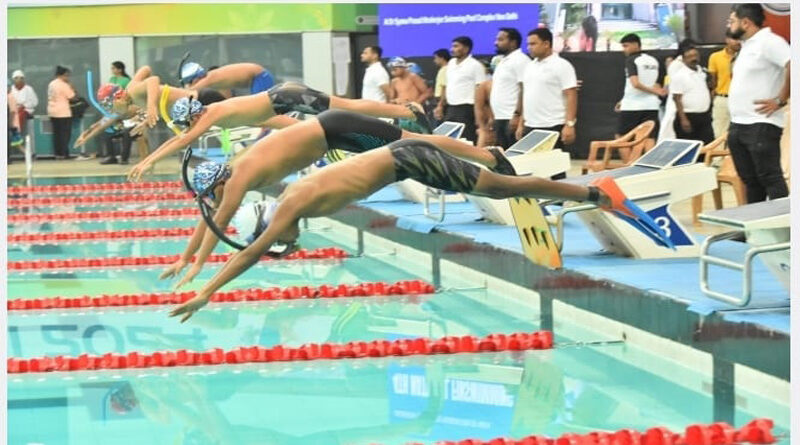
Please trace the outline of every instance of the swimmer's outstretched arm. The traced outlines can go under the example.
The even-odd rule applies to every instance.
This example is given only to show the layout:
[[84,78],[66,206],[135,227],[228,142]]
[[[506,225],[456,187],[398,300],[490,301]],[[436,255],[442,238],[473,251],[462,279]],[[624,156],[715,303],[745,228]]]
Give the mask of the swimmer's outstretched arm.
[[186,248],[178,260],[174,263],[166,268],[159,277],[159,279],[164,279],[176,276],[190,263],[195,253],[200,247],[205,234],[207,230],[207,226],[204,219],[201,218],[197,225],[193,234],[188,243]]
[[171,317],[183,315],[181,322],[188,320],[195,312],[207,304],[212,294],[254,265],[267,250],[278,240],[279,236],[298,221],[301,211],[297,205],[284,200],[279,204],[274,217],[266,230],[250,245],[245,249],[234,254],[217,273],[211,280],[207,282],[194,298],[182,304],[170,312]]
[[[225,185],[222,199],[214,215],[214,222],[222,231],[226,230],[231,220],[239,208],[247,190],[246,184],[231,178]],[[199,274],[208,258],[218,243],[219,239],[212,230],[206,230],[202,240],[199,250],[192,266],[186,274],[175,286],[176,290],[190,282]]]
[[116,118],[103,117],[81,133],[75,142],[74,147],[79,147],[95,137],[104,130],[121,121],[122,118]]
[[148,156],[145,160],[141,161],[129,172],[128,179],[134,181],[138,181],[143,173],[151,168],[156,162],[173,153],[188,146],[200,137],[217,122],[216,113],[209,111],[202,115],[198,121],[185,133],[174,137],[170,139]]

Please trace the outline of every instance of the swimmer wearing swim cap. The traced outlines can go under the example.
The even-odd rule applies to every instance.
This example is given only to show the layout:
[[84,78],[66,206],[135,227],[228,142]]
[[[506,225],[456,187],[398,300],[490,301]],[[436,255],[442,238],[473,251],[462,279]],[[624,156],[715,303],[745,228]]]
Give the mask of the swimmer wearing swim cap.
[[[212,279],[205,284],[195,297],[171,311],[170,316],[182,316],[184,322],[208,302],[212,294],[251,267],[274,243],[295,244],[300,232],[298,224],[300,219],[330,215],[394,182],[410,178],[437,189],[499,199],[518,197],[550,199],[578,202],[590,202],[611,210],[623,208],[624,196],[619,192],[614,201],[598,187],[577,185],[530,176],[509,176],[495,173],[454,157],[429,142],[416,139],[404,139],[357,155],[325,167],[289,185],[279,197],[266,227],[245,249],[234,254]],[[234,167],[234,173],[225,186],[232,184],[238,167]]]
[[157,161],[188,146],[200,137],[213,126],[228,128],[243,126],[255,126],[275,128],[283,128],[298,121],[285,115],[293,111],[315,115],[329,109],[342,109],[378,117],[401,118],[413,119],[430,132],[430,125],[421,108],[408,107],[365,100],[348,99],[331,96],[298,83],[283,83],[272,88],[265,92],[247,96],[236,97],[206,106],[198,119],[188,122],[183,135],[166,142],[133,168],[127,177],[134,182],[140,180],[145,171],[149,171]]
[[[218,232],[223,234],[235,213],[239,209],[247,191],[256,190],[278,182],[291,173],[301,170],[326,154],[328,150],[335,149],[358,153],[376,149],[398,140],[412,138],[421,140],[453,155],[485,166],[501,173],[513,175],[515,171],[500,149],[480,149],[458,140],[439,135],[427,135],[408,132],[381,120],[341,110],[329,110],[318,115],[317,119],[300,122],[257,142],[230,163],[227,172],[223,168],[223,164],[203,163],[196,168],[194,178],[186,181],[193,194],[200,197],[200,204],[214,208],[213,222]],[[177,275],[195,257],[191,268],[175,287],[178,288],[192,280],[199,272],[219,240],[202,219],[180,259],[161,274],[162,279]]]
[[270,71],[258,64],[252,63],[238,63],[226,65],[207,71],[197,63],[189,62],[181,66],[180,78],[181,84],[188,88],[197,89],[207,88],[220,91],[227,91],[233,89],[248,89],[251,95],[263,92],[275,85],[274,77]]

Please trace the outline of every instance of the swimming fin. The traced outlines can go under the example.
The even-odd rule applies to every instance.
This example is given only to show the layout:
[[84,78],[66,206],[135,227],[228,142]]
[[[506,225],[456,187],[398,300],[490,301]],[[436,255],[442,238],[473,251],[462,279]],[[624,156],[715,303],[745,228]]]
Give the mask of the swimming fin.
[[590,185],[595,186],[609,197],[611,201],[611,206],[599,206],[604,210],[614,213],[618,217],[627,222],[658,244],[662,246],[676,250],[675,245],[658,224],[644,210],[627,198],[612,177],[601,177],[592,181]]

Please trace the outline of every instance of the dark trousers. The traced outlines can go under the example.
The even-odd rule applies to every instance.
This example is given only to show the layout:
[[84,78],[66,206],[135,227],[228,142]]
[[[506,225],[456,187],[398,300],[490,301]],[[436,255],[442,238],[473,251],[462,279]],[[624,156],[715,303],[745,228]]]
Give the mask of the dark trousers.
[[684,131],[680,123],[680,118],[676,115],[673,126],[677,139],[701,140],[704,144],[708,144],[714,140],[714,133],[712,123],[711,112],[706,112],[704,113],[685,113],[691,125],[691,129],[688,133]]
[[510,120],[494,120],[494,128],[496,139],[496,144],[506,149],[507,149],[511,146],[516,142],[515,135],[515,129],[509,128]]
[[788,196],[788,190],[780,162],[780,141],[782,134],[782,129],[772,124],[760,123],[746,125],[731,123],[729,129],[727,142],[738,174],[746,186],[747,198],[748,203],[764,201],[768,196],[771,200]]
[[[564,125],[560,124],[550,127],[531,127],[525,126],[523,132],[523,137],[524,137],[533,130],[537,130],[554,131],[558,133],[558,137],[554,147],[559,148],[564,148],[563,142],[561,138],[561,131]],[[566,173],[562,173],[555,175],[550,178],[554,180],[562,179],[566,178]]]
[[132,143],[132,139],[128,130],[126,130],[113,134],[104,133],[105,143],[107,155],[111,158],[116,158],[118,154],[117,148],[117,141],[122,145],[121,154],[121,161],[128,161],[130,154]]
[[473,145],[476,143],[476,129],[475,122],[474,105],[470,104],[464,104],[462,105],[448,105],[445,114],[445,121],[450,121],[463,123],[465,126],[462,137],[472,141]]
[[69,154],[69,144],[71,137],[72,121],[72,117],[60,118],[55,118],[51,117],[50,119],[52,124],[53,147],[54,155],[60,157],[67,157]]

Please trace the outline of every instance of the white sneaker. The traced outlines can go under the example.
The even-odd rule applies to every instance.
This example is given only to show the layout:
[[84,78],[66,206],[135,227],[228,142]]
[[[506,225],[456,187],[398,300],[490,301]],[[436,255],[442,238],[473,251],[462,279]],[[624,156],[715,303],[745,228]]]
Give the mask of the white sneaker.
[[85,161],[90,160],[93,158],[89,156],[84,154],[80,154],[74,159],[77,161]]

